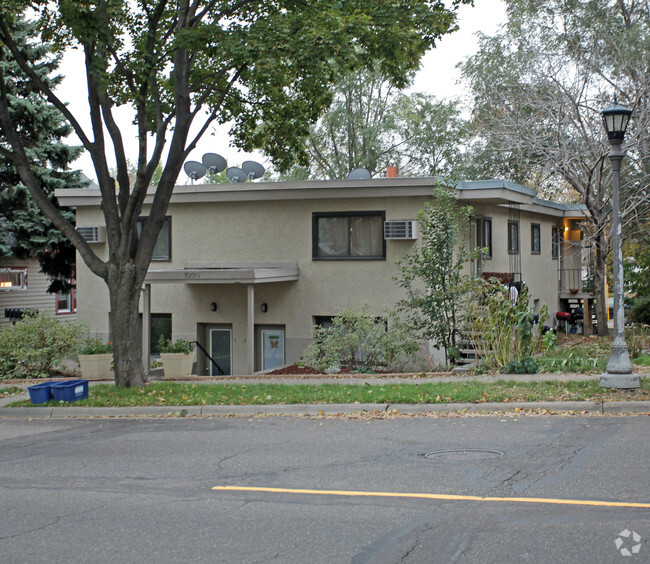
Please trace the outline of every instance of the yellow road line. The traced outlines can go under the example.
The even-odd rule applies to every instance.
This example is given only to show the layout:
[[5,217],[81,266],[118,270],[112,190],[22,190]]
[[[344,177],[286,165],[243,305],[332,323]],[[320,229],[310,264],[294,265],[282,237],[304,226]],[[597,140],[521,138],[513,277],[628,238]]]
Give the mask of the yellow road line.
[[260,492],[317,495],[374,497],[409,498],[460,501],[489,501],[550,504],[609,507],[644,508],[650,508],[650,503],[588,500],[518,497],[491,497],[445,494],[411,493],[328,490],[300,489],[264,487],[229,486],[216,486],[211,489],[218,491]]

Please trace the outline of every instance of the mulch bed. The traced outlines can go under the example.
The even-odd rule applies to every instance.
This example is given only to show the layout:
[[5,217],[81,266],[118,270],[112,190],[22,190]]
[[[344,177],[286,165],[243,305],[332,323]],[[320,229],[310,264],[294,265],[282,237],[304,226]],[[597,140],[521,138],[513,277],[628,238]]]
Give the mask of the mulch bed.
[[322,374],[312,368],[306,366],[300,367],[295,364],[274,370],[267,374],[274,375],[300,375],[313,374],[311,375]]

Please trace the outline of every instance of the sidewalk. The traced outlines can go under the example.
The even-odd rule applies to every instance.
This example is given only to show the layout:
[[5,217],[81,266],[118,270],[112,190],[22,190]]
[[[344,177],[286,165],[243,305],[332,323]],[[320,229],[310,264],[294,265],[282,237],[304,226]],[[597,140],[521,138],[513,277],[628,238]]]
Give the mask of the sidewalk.
[[[640,401],[597,402],[591,401],[485,403],[418,404],[312,404],[228,406],[162,406],[114,408],[110,407],[32,407],[10,408],[4,406],[16,401],[28,399],[27,387],[34,382],[10,383],[25,388],[25,394],[0,399],[0,419],[4,418],[135,417],[229,416],[248,417],[260,415],[269,416],[314,416],[341,415],[357,413],[392,414],[440,414],[457,412],[478,413],[529,412],[567,413],[612,414],[650,414],[650,402]],[[424,377],[406,374],[384,377],[359,375],[331,376],[251,376],[220,378],[191,377],[181,381],[216,385],[239,383],[245,384],[262,383],[273,383],[295,385],[320,385],[325,383],[385,385],[395,383],[409,384],[466,381],[495,382],[499,380],[530,381],[552,380],[556,381],[597,380],[601,375],[568,374],[490,375],[467,376],[447,375]],[[92,381],[91,385],[110,381]],[[650,374],[642,373],[641,377],[648,377]]]

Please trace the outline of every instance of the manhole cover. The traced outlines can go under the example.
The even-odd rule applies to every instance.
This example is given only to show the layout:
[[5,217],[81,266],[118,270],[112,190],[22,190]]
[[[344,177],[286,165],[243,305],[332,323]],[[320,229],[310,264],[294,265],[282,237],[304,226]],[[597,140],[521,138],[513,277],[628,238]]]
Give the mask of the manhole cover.
[[424,454],[424,458],[447,461],[470,461],[497,458],[503,456],[503,452],[493,450],[475,449],[455,449],[451,450],[436,451]]

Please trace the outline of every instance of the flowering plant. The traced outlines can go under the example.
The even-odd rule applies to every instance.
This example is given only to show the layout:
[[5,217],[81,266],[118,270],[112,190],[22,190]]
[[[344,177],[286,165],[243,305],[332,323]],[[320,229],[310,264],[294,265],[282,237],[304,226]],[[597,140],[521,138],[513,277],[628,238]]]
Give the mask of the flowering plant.
[[192,353],[194,348],[193,343],[187,340],[183,339],[179,339],[173,342],[161,335],[159,342],[160,348],[160,353],[181,353],[188,354]]
[[80,354],[88,355],[101,354],[112,353],[113,349],[112,342],[104,344],[99,338],[95,338],[93,339],[87,339],[83,346]]

